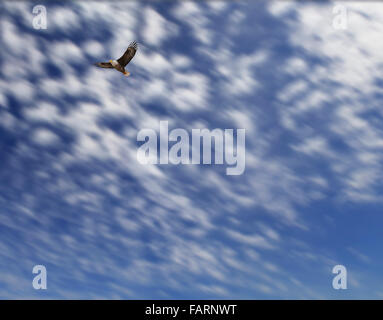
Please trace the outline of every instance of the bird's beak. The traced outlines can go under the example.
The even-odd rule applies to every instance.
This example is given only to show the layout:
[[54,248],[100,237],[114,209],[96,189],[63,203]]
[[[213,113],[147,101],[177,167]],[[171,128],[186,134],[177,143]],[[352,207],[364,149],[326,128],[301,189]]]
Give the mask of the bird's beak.
[[109,60],[109,61],[111,64],[113,60]]

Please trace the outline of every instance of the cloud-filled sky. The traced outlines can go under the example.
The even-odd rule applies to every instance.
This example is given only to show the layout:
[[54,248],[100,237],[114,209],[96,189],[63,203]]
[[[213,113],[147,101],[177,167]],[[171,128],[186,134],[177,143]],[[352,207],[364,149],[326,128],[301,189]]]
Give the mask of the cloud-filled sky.
[[[114,1],[42,2],[47,8],[47,29],[33,29],[33,2],[1,1],[0,118],[0,298],[119,299],[315,299],[383,298],[383,269],[382,239],[383,89],[383,3],[345,2],[348,26],[345,30],[333,27],[335,4],[330,2],[258,1],[166,1],[162,2]],[[169,121],[169,128],[196,129],[246,128],[246,169],[243,175],[227,176],[223,165],[142,165],[137,160],[137,133],[144,128],[158,130],[160,121]],[[127,69],[132,75],[127,78],[115,71],[96,68],[93,63],[119,57],[134,38],[139,42],[139,50]],[[39,264],[47,266],[48,290],[33,290],[32,267]],[[348,290],[334,290],[332,268],[338,264],[344,265],[348,272]]]

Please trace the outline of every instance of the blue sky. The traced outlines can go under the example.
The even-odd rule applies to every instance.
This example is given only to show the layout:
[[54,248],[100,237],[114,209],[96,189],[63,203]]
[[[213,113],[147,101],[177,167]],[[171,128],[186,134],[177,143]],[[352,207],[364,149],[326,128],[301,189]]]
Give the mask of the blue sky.
[[[281,1],[137,2],[47,2],[47,30],[35,30],[32,26],[34,2],[2,1],[0,88],[0,298],[119,299],[318,299],[382,298],[381,209],[383,142],[381,101],[383,10],[381,3],[344,2],[348,15],[347,30],[333,28],[333,3]],[[242,176],[227,176],[222,165],[141,165],[136,158],[138,131],[145,128],[158,129],[160,121],[169,121],[169,128],[246,129],[246,170]],[[119,57],[134,38],[141,44],[128,69],[132,75],[128,79],[118,72],[94,68],[93,63]],[[38,264],[46,265],[48,273],[48,289],[36,291],[32,286],[32,267]],[[348,290],[333,290],[331,269],[339,263],[348,269]]]

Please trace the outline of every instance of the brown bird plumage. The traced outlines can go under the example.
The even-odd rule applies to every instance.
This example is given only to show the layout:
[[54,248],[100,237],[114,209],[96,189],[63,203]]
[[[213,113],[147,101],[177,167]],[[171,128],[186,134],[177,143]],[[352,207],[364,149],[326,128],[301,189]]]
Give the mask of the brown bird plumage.
[[103,68],[113,68],[121,72],[125,75],[128,76],[131,74],[125,70],[125,66],[131,61],[135,54],[137,50],[137,42],[133,41],[126,50],[124,54],[117,60],[111,60],[108,62],[99,62],[94,64],[97,66]]

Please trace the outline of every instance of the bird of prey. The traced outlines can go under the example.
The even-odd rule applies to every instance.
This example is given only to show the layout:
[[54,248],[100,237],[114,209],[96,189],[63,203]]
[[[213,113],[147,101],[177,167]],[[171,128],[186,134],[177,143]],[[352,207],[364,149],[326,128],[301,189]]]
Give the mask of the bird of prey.
[[123,55],[117,60],[109,60],[109,62],[99,62],[94,64],[97,66],[103,68],[113,68],[121,72],[126,76],[129,76],[130,74],[131,73],[125,70],[125,66],[131,61],[135,54],[137,50],[137,43],[138,42],[134,41],[129,44],[129,46]]

